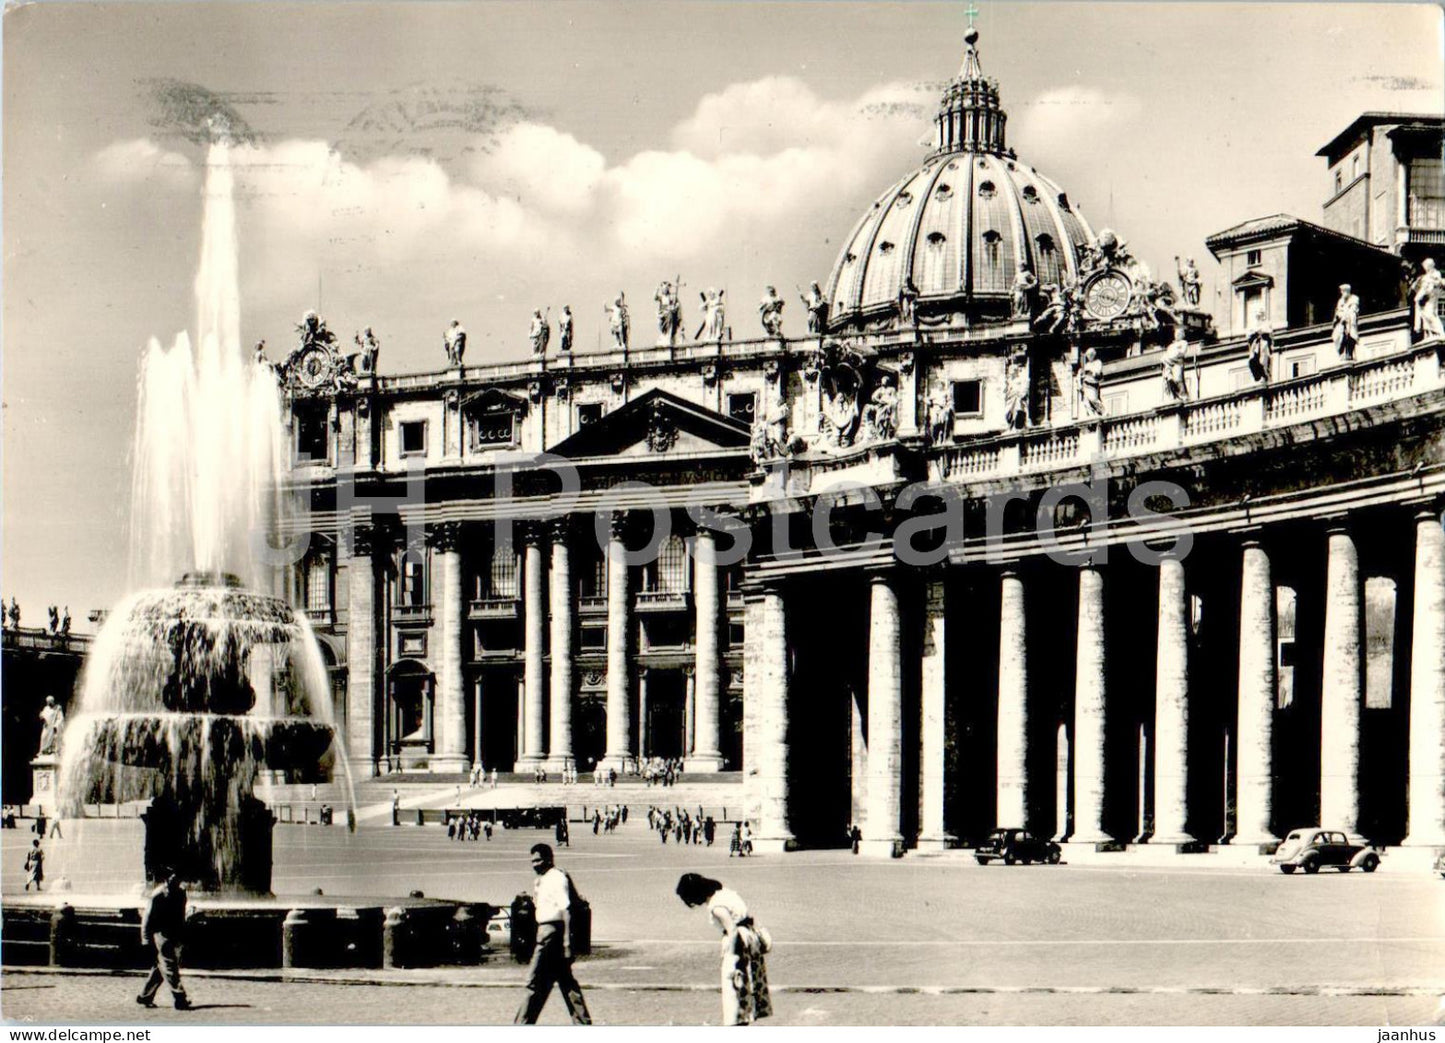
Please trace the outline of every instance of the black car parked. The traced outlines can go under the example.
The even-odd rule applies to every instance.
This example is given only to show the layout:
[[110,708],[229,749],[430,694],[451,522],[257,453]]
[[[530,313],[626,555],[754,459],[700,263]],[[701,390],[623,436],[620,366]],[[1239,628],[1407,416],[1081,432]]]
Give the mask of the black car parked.
[[993,831],[985,841],[975,849],[975,858],[981,866],[996,858],[1008,865],[1017,863],[1044,862],[1057,865],[1061,859],[1061,847],[1056,843],[1036,837],[1026,830],[1015,828],[1006,828]]

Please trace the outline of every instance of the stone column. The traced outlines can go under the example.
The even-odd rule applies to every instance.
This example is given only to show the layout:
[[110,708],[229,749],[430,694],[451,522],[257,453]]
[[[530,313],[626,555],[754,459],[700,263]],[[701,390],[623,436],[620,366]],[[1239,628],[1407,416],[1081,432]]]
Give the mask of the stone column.
[[684,667],[683,673],[685,681],[683,755],[687,762],[686,767],[691,770],[697,770],[692,761],[692,754],[695,744],[696,671],[693,666]]
[[1445,846],[1445,536],[1439,515],[1432,510],[1423,510],[1415,516],[1416,543],[1412,638],[1409,762],[1409,798],[1406,845]]
[[474,681],[473,705],[474,709],[473,728],[473,767],[484,766],[483,694],[483,684],[480,677]]
[[1320,825],[1356,836],[1359,822],[1359,753],[1363,672],[1362,594],[1357,551],[1352,535],[1344,525],[1338,525],[1328,530],[1321,706],[1321,754]]
[[1256,538],[1243,542],[1241,585],[1238,689],[1238,722],[1236,730],[1236,833],[1232,842],[1239,845],[1266,845],[1279,840],[1272,830],[1273,766],[1272,741],[1275,704],[1277,699],[1275,594],[1269,555]]
[[523,531],[524,550],[523,556],[524,666],[523,694],[525,727],[519,766],[534,770],[547,757],[544,745],[544,723],[546,715],[546,680],[545,647],[547,624],[544,565],[540,530],[535,526],[526,526]]
[[624,536],[626,516],[617,512],[611,518],[611,533],[607,550],[608,603],[606,744],[605,766],[614,768],[620,773],[625,771],[629,760],[635,756],[631,715],[631,594]]
[[446,523],[432,532],[434,580],[433,602],[439,642],[437,662],[434,731],[435,752],[428,762],[432,770],[463,771],[468,767],[466,753],[465,691],[463,681],[463,637],[466,609],[463,601],[459,525]]
[[378,578],[376,562],[373,556],[374,533],[370,528],[355,527],[353,534],[351,553],[347,563],[348,574],[347,661],[347,746],[353,770],[364,776],[375,776],[379,773],[376,727],[378,716],[377,596]]
[[790,801],[787,773],[789,757],[788,731],[789,653],[787,638],[786,603],[782,591],[773,587],[763,589],[758,607],[756,628],[750,626],[747,638],[749,644],[757,643],[755,666],[745,672],[745,705],[753,704],[755,714],[751,737],[756,741],[743,752],[750,782],[757,788],[759,812],[755,840],[756,850],[778,852],[790,849],[796,842],[789,826]]
[[868,742],[866,812],[860,854],[896,858],[902,854],[901,815],[902,705],[901,625],[895,578],[890,573],[875,573],[870,578],[870,593],[868,689]]
[[649,695],[649,669],[644,667],[637,670],[638,699],[638,756],[644,760],[650,756],[652,747],[650,730]]
[[1000,600],[1000,634],[997,719],[997,780],[995,825],[1001,827],[1024,827],[1027,823],[1028,800],[1026,768],[1028,721],[1028,688],[1025,592],[1021,575],[1007,568],[1001,575]]
[[566,519],[561,519],[552,530],[549,605],[551,614],[550,645],[551,650],[549,751],[546,763],[548,771],[561,771],[573,766],[572,706],[575,683],[574,656],[574,636],[576,632],[576,596],[570,566],[569,525]]
[[940,850],[950,847],[956,839],[946,832],[944,819],[946,712],[947,682],[945,655],[946,647],[946,586],[941,577],[928,582],[926,594],[921,691],[919,839],[917,845],[920,850]]
[[688,767],[701,772],[715,772],[723,769],[720,749],[721,664],[720,641],[723,612],[720,594],[720,573],[716,564],[716,538],[714,532],[699,528],[695,541],[695,569],[694,592],[696,601],[695,642],[695,699],[692,738]]
[[[1194,840],[1187,830],[1188,819],[1189,623],[1189,606],[1184,565],[1180,556],[1170,553],[1159,562],[1154,749],[1154,842],[1162,844],[1187,844]],[[1140,829],[1146,828],[1141,814]]]
[[1106,703],[1105,630],[1102,571],[1091,563],[1079,569],[1077,656],[1076,665],[1074,782],[1076,811],[1074,843],[1108,844],[1114,840],[1104,829],[1105,797],[1105,713]]

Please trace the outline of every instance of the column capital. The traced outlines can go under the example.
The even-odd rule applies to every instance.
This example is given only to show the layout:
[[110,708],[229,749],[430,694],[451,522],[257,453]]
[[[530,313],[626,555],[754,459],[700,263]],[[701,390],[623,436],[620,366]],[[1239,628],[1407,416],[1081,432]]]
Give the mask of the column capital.
[[1413,516],[1418,520],[1427,515],[1432,515],[1438,518],[1445,512],[1445,498],[1434,495],[1429,495],[1405,499],[1401,504],[1411,511]]
[[461,533],[461,524],[457,522],[445,522],[429,527],[426,538],[429,545],[442,552],[453,552],[459,550]]
[[1235,534],[1239,537],[1241,548],[1247,548],[1256,547],[1268,550],[1264,537],[1265,529],[1264,525],[1256,524],[1237,530]]
[[625,540],[631,528],[631,516],[629,511],[616,510],[609,513],[608,520],[609,534],[612,539]]
[[517,524],[517,529],[522,543],[527,547],[538,547],[548,535],[551,526],[546,522],[540,521],[524,521]]
[[689,664],[682,667],[683,676],[690,679],[694,677],[696,672],[696,668],[695,664]]
[[546,525],[547,533],[554,544],[570,542],[577,528],[571,515],[564,515],[550,521]]
[[1317,520],[1322,523],[1327,534],[1340,533],[1349,533],[1352,529],[1350,512],[1341,511],[1322,515]]

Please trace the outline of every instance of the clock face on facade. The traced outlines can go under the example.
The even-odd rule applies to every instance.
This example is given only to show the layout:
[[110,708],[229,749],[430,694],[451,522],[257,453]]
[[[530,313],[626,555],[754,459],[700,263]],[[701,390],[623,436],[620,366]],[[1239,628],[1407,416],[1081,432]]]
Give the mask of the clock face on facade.
[[1126,311],[1132,292],[1132,285],[1127,277],[1117,271],[1109,271],[1099,275],[1089,282],[1084,291],[1084,307],[1095,320],[1108,321],[1120,317]]
[[309,388],[316,388],[329,381],[332,376],[333,361],[329,353],[318,347],[307,348],[298,360],[295,369],[299,382]]

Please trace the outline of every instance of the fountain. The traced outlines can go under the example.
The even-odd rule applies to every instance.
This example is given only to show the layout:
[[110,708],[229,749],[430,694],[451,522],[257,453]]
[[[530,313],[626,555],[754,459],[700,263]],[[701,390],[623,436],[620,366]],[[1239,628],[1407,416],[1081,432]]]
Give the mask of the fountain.
[[[272,366],[241,354],[236,226],[231,149],[223,125],[213,123],[207,166],[201,260],[196,282],[197,349],[183,332],[167,350],[152,338],[141,359],[135,441],[131,537],[133,593],[109,615],[94,641],[78,698],[60,743],[59,796],[63,816],[81,819],[89,806],[117,809],[144,800],[143,879],[117,893],[81,891],[5,897],[4,962],[142,965],[149,959],[136,930],[143,886],[174,867],[193,891],[192,964],[330,966],[412,962],[479,959],[481,908],[438,900],[272,895],[273,814],[256,793],[273,782],[344,780],[348,823],[355,823],[349,771],[331,719],[331,688],[316,640],[304,616],[262,590],[279,588],[286,566],[271,563],[266,538],[280,528],[286,439],[280,389]],[[84,836],[70,843],[83,854]]]

